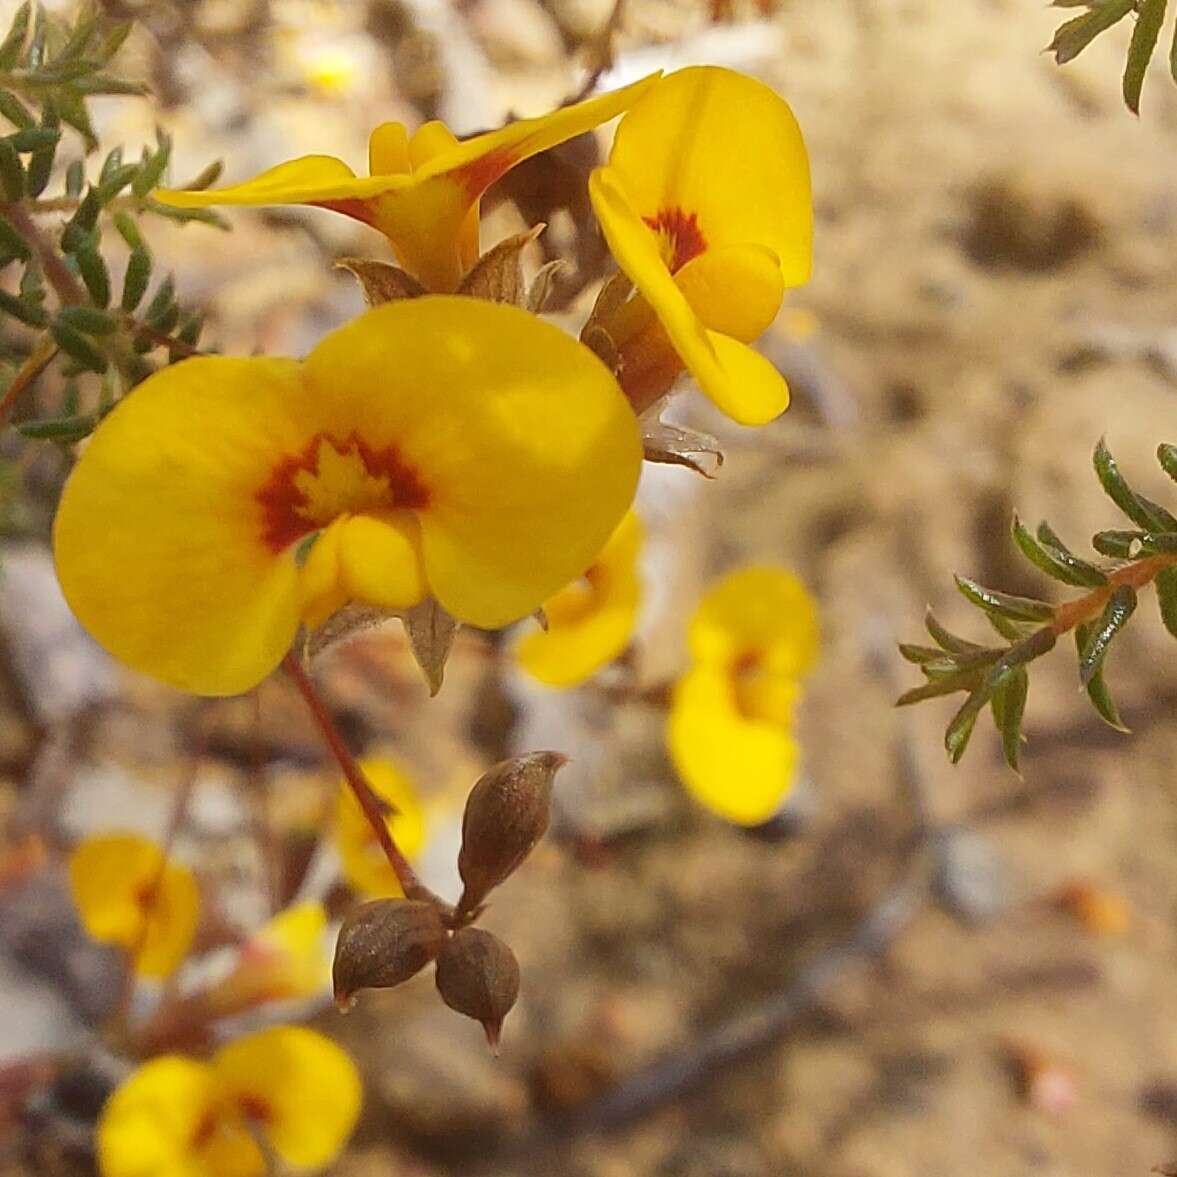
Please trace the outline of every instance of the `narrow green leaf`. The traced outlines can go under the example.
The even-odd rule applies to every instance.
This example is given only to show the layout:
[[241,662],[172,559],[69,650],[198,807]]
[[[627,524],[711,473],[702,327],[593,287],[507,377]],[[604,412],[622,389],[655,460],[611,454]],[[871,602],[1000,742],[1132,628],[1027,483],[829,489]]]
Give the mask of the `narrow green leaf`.
[[44,327],[48,321],[48,316],[38,303],[29,301],[25,298],[17,297],[6,291],[0,290],[0,313],[7,314],[30,326],[37,327]]
[[1140,97],[1147,68],[1154,54],[1164,19],[1167,0],[1140,0],[1136,22],[1129,49],[1126,68],[1123,78],[1123,95],[1128,108],[1135,114],[1139,114]]
[[[1121,732],[1125,732],[1129,730],[1123,723],[1105,682],[1102,667],[1099,667],[1086,684],[1086,691],[1089,699],[1099,715],[1108,725]],[[1080,658],[1095,627],[1094,623],[1085,623],[1076,627],[1074,633],[1076,648]]]
[[74,159],[67,167],[65,179],[66,196],[79,197],[85,184],[85,171],[83,161]]
[[127,164],[120,167],[108,175],[98,186],[98,199],[103,207],[109,204],[119,192],[134,180],[139,171],[139,166],[135,164]]
[[144,250],[146,249],[145,243],[133,218],[127,212],[117,212],[114,218],[115,227],[130,248]]
[[945,733],[945,746],[952,764],[957,764],[964,754],[975,727],[978,716],[992,695],[992,689],[987,680],[973,690],[949,723]]
[[36,125],[36,120],[15,95],[8,91],[0,90],[0,113],[19,129],[28,129]]
[[1157,453],[1158,461],[1167,475],[1177,482],[1177,445],[1162,443],[1158,448]]
[[98,250],[89,244],[78,250],[74,256],[78,269],[92,301],[97,307],[104,308],[109,305],[111,295],[110,276],[105,262]]
[[1177,533],[1146,533],[1141,540],[1141,554],[1172,554],[1177,553]]
[[125,42],[133,27],[133,22],[127,21],[114,24],[106,28],[103,33],[101,43],[93,55],[94,60],[104,66],[114,57]]
[[57,321],[67,323],[71,328],[88,335],[104,335],[112,333],[118,328],[118,322],[110,313],[93,307],[81,306],[73,306],[62,309],[59,313]]
[[68,253],[72,253],[86,242],[90,232],[95,226],[101,207],[96,188],[91,186],[68,222],[63,229],[61,239],[62,249]]
[[199,313],[192,313],[184,322],[176,334],[177,339],[190,347],[195,347],[199,340],[204,324],[204,316]]
[[980,672],[973,670],[959,672],[955,675],[935,680],[913,688],[902,694],[896,702],[896,706],[906,706],[929,699],[963,691],[972,691],[978,686],[981,680]]
[[0,69],[11,69],[19,59],[28,31],[31,9],[31,3],[27,0],[17,10],[9,30],[0,46]]
[[51,327],[51,332],[55,341],[61,349],[82,367],[100,374],[106,371],[108,364],[106,357],[81,333],[59,318]]
[[1116,589],[1109,599],[1101,616],[1091,629],[1080,656],[1080,678],[1084,686],[1088,685],[1092,677],[1101,669],[1111,642],[1124,626],[1136,608],[1137,594],[1131,586],[1123,585]]
[[11,223],[0,215],[0,250],[6,254],[24,261],[32,255],[29,245]]
[[157,187],[170,159],[172,143],[170,138],[160,130],[159,135],[159,148],[141,167],[132,184],[133,194],[139,198],[143,198]]
[[155,214],[180,223],[198,222],[223,229],[229,229],[228,222],[213,210],[205,208],[181,208],[165,205],[146,197],[144,204],[145,209]]
[[900,643],[898,647],[901,656],[909,662],[918,665],[943,659],[946,651],[940,647],[929,647],[907,643]]
[[995,725],[1001,736],[1004,755],[1007,763],[1013,771],[1018,772],[1022,738],[1022,725],[1028,693],[1029,677],[1024,665],[1013,669],[1010,673],[994,691],[990,702]]
[[38,70],[44,62],[47,42],[48,23],[45,11],[39,3],[33,7],[32,20],[32,33],[24,59],[27,67],[32,70]]
[[1100,553],[1111,558],[1132,559],[1138,554],[1146,532],[1129,530],[1108,529],[1097,533],[1093,536],[1092,545]]
[[[1034,537],[1015,514],[1011,526],[1012,536],[1017,546],[1029,561],[1049,576],[1071,586],[1090,587],[1106,583],[1106,576],[1092,565],[1086,564],[1062,550],[1053,547]],[[1048,527],[1041,525],[1038,530],[1040,538],[1044,528],[1049,535],[1054,536]]]
[[1117,464],[1107,448],[1105,442],[1101,439],[1095,450],[1093,462],[1097,475],[1104,490],[1123,513],[1144,530],[1161,532],[1177,531],[1177,519],[1162,507],[1139,495],[1129,487],[1120,472]]
[[1162,570],[1155,579],[1155,585],[1163,623],[1168,631],[1172,636],[1177,637],[1177,568],[1171,567]]
[[929,607],[925,614],[925,625],[929,634],[938,645],[944,650],[955,653],[962,653],[982,649],[980,645],[953,634],[940,623]]
[[15,149],[7,139],[0,139],[0,184],[7,200],[13,202],[21,200],[25,193],[25,177],[24,168]]
[[1061,540],[1049,525],[1044,521],[1039,523],[1036,533],[1038,541],[1055,560],[1068,568],[1073,578],[1071,583],[1080,587],[1100,587],[1107,583],[1107,574],[1095,565],[1076,556]]
[[970,601],[987,612],[1014,621],[1047,621],[1053,618],[1055,610],[1049,603],[1034,599],[1004,593],[986,588],[967,578],[957,575],[954,580],[960,592]]
[[55,146],[60,138],[60,130],[53,126],[42,125],[19,130],[5,137],[6,141],[19,153],[29,153]]
[[144,313],[144,317],[150,321],[158,319],[173,305],[175,291],[174,276],[169,274],[161,283]]
[[124,311],[131,312],[137,307],[146,291],[150,278],[152,267],[152,261],[149,253],[141,247],[136,247],[131,251],[126,271],[120,305]]
[[1055,53],[1057,65],[1062,65],[1074,59],[1100,34],[1113,26],[1133,9],[1133,0],[1104,0],[1099,6],[1086,13],[1067,21],[1057,29],[1053,39],[1046,51]]
[[101,74],[84,76],[75,80],[72,85],[73,90],[82,95],[120,95],[135,96],[147,93],[147,87],[143,84]]
[[93,415],[86,414],[22,422],[15,427],[24,436],[31,439],[52,440],[65,443],[76,442],[89,435],[95,427],[97,420]]
[[57,54],[55,62],[68,61],[78,57],[84,53],[97,30],[97,14],[92,3],[87,2],[82,5],[75,17],[75,25],[66,42]]

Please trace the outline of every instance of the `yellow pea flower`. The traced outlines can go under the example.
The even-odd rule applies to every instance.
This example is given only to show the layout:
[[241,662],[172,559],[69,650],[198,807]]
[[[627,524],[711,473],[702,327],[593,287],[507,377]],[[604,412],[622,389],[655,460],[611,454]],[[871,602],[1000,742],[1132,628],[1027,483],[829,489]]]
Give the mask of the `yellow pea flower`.
[[277,667],[302,623],[314,628],[349,600],[388,610],[407,609],[431,593],[457,620],[492,629],[526,616],[589,563],[632,501],[642,454],[636,419],[604,364],[565,333],[518,308],[454,296],[434,296],[377,307],[325,337],[306,359],[197,357],[168,367],[141,383],[95,430],[64,488],[53,531],[58,578],[76,617],[108,651],[135,669],[201,695],[228,695],[250,689]]
[[88,837],[73,850],[67,867],[71,894],[86,932],[95,940],[117,946],[131,955],[134,970],[144,977],[163,978],[173,974],[188,953],[195,935],[200,911],[198,887],[190,869],[166,859],[159,847],[144,837],[126,832]]
[[114,1092],[102,1111],[97,1130],[98,1167],[102,1177],[261,1177],[270,1169],[255,1133],[287,1164],[299,1169],[321,1169],[336,1157],[355,1127],[363,1095],[357,1070],[345,1051],[324,1036],[303,1027],[278,1026],[245,1036],[221,1048],[207,1063],[172,1054],[158,1057],[137,1068]]
[[522,636],[515,653],[522,668],[545,685],[561,688],[573,686],[586,680],[618,656],[628,646],[636,621],[641,594],[638,560],[642,539],[642,528],[638,516],[630,510],[584,575],[544,603],[548,630],[537,629]]
[[799,681],[817,660],[819,633],[815,602],[799,579],[781,568],[753,566],[731,573],[708,592],[696,610],[688,630],[688,647],[694,664],[674,687],[667,731],[668,746],[675,768],[691,795],[727,820],[744,825],[762,824],[776,812],[793,784],[798,752],[792,729],[794,707],[800,695]]
[[223,205],[311,205],[339,212],[375,227],[389,239],[401,264],[431,292],[452,293],[479,253],[479,201],[482,194],[516,164],[600,125],[625,111],[657,78],[653,75],[620,90],[461,141],[439,121],[425,123],[410,137],[403,124],[389,121],[375,128],[369,142],[369,177],[357,177],[343,161],[326,155],[310,155],[278,165],[241,184],[213,191],[158,190],[152,195],[162,203],[189,208]]
[[735,421],[752,426],[770,421],[788,406],[788,386],[772,365],[748,346],[776,316],[785,290],[809,279],[812,248],[812,206],[807,153],[791,108],[767,86],[749,77],[718,67],[693,67],[670,74],[650,88],[620,121],[608,163],[591,174],[590,197],[613,255],[638,294],[599,322],[618,352],[622,385],[640,410],[664,394],[685,365],[707,396]]
[[223,1017],[267,1002],[310,998],[327,991],[330,982],[331,954],[325,941],[326,914],[321,904],[311,901],[293,905],[276,914],[252,935],[241,948],[233,969],[204,995],[212,1016]]
[[[366,898],[394,897],[403,895],[403,890],[370,825],[350,789],[341,780],[335,812],[334,838],[346,880],[351,887]],[[392,760],[372,758],[361,762],[361,767],[369,784],[380,800],[389,804],[389,814],[386,823],[397,845],[410,860],[423,849],[426,838],[425,813],[416,789],[411,779]]]

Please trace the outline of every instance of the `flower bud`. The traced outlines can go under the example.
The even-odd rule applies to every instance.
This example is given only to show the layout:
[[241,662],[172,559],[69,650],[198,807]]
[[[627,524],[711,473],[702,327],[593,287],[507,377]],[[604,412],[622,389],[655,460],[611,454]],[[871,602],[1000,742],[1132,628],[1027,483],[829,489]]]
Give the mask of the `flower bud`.
[[487,931],[473,926],[460,929],[443,947],[437,959],[436,984],[441,997],[450,1008],[480,1022],[493,1049],[497,1051],[503,1021],[517,1000],[520,984],[519,965],[512,950],[498,937]]
[[438,907],[432,903],[399,899],[380,899],[360,905],[349,913],[342,924],[336,946],[333,970],[335,1001],[342,1011],[354,1004],[354,993],[365,988],[389,988],[400,984],[417,973],[442,950],[448,937]]
[[516,869],[548,828],[551,791],[555,774],[568,760],[559,752],[541,751],[505,760],[491,767],[474,785],[466,804],[458,866],[465,889],[457,909],[464,913],[474,910],[491,890],[505,879]]

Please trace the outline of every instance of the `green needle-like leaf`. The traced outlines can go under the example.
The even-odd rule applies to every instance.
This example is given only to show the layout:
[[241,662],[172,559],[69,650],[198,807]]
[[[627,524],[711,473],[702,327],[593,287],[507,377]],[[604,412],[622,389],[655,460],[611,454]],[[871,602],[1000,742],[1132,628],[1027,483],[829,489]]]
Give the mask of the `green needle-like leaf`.
[[1022,739],[1022,725],[1028,693],[1029,677],[1024,665],[1014,668],[993,693],[990,703],[995,724],[1001,736],[1005,759],[1011,769],[1018,773]]
[[1055,609],[1048,603],[1035,599],[1008,594],[986,588],[967,578],[957,575],[954,580],[960,592],[971,602],[987,612],[1012,621],[1037,622],[1053,620]]
[[1057,64],[1062,65],[1074,59],[1100,34],[1113,26],[1133,9],[1133,0],[1102,0],[1089,11],[1068,21],[1058,28],[1047,50],[1055,54]]
[[[1110,726],[1117,730],[1125,733],[1129,730],[1123,723],[1105,682],[1101,666],[1092,675],[1086,684],[1087,695],[1100,717]],[[1094,623],[1085,623],[1076,627],[1074,634],[1077,651],[1081,659],[1085,648],[1095,627]]]
[[1054,533],[1044,524],[1040,525],[1037,538],[1033,537],[1015,513],[1011,528],[1014,541],[1027,559],[1047,575],[1068,585],[1080,587],[1096,587],[1107,583],[1106,575],[1096,567],[1075,557],[1064,548],[1056,548],[1052,542],[1043,540],[1044,533],[1055,540]]
[[1124,480],[1114,459],[1101,438],[1094,454],[1094,467],[1104,490],[1113,501],[1133,522],[1146,531],[1165,532],[1177,532],[1177,519],[1165,509],[1133,491]]
[[1128,55],[1126,68],[1123,80],[1123,93],[1126,104],[1134,114],[1139,114],[1140,95],[1147,69],[1155,51],[1164,19],[1167,0],[1141,0]]
[[1155,579],[1155,585],[1163,623],[1168,631],[1172,636],[1177,637],[1177,567],[1171,567],[1161,571]]
[[1102,667],[1111,642],[1122,629],[1136,608],[1137,596],[1135,589],[1128,585],[1121,585],[1110,597],[1101,616],[1090,630],[1080,656],[1080,678],[1085,687]]

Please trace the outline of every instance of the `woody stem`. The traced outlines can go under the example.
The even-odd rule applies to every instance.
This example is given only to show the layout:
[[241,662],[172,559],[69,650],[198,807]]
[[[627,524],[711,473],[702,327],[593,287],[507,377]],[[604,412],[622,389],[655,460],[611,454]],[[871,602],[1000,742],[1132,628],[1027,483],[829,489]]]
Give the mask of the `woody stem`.
[[431,902],[448,911],[448,906],[422,883],[396,842],[388,826],[385,808],[367,780],[362,770],[343,740],[326,705],[319,694],[297,654],[292,651],[286,655],[282,665],[303,698],[330,751],[338,763],[364,815],[371,827],[407,898]]
[[1165,569],[1177,566],[1177,554],[1159,554],[1147,556],[1118,568],[1108,574],[1108,583],[1081,597],[1060,606],[1050,627],[1057,637],[1100,614],[1115,591],[1126,586],[1138,589],[1150,583]]

